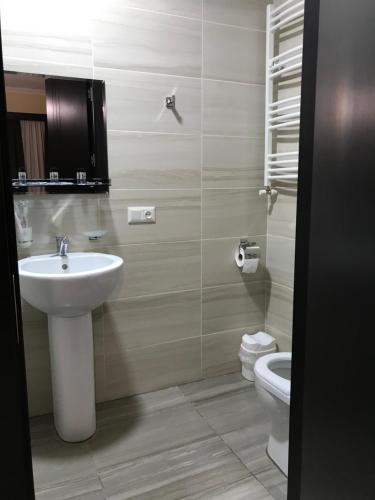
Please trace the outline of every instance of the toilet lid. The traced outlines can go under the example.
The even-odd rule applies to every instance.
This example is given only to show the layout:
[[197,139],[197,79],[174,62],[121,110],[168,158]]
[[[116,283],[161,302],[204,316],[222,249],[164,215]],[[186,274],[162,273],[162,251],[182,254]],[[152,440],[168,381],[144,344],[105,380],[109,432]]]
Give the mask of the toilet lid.
[[290,380],[282,377],[272,370],[276,368],[290,367],[291,363],[291,353],[285,352],[280,353],[276,353],[265,355],[257,360],[254,367],[255,379],[256,383],[260,384],[262,387],[289,405],[290,403],[290,387],[291,385]]

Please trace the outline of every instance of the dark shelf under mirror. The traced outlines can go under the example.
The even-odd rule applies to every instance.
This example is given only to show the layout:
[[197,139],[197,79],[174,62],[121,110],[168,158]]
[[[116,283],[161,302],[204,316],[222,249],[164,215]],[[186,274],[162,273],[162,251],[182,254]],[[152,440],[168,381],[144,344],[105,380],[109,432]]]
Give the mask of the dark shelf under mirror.
[[[5,72],[7,106],[8,136],[13,192],[18,193],[30,192],[39,193],[78,193],[109,192],[110,183],[108,171],[106,123],[105,84],[100,80],[55,77],[35,74]],[[85,182],[78,182],[82,175]]]
[[27,179],[26,183],[20,183],[18,179],[12,179],[12,185],[14,193],[17,194],[29,192],[34,192],[50,194],[77,193],[109,192],[108,190],[111,185],[111,179],[89,179],[84,183],[77,183],[76,179],[61,179],[57,182],[53,182],[48,179]]

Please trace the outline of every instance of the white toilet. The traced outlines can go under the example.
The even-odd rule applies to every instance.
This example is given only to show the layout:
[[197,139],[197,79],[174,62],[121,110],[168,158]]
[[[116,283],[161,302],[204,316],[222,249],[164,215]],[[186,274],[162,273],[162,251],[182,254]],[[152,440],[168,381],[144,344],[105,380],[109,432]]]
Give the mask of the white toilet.
[[267,450],[270,457],[282,471],[286,476],[288,472],[289,423],[291,360],[291,352],[281,352],[265,355],[257,360],[254,368],[256,389],[261,402],[270,415],[271,419],[271,426]]

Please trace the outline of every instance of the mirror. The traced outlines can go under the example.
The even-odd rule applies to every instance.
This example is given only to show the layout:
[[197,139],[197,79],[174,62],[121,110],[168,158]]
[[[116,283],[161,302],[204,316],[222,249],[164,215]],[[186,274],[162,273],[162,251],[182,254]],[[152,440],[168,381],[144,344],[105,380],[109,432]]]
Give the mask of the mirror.
[[24,73],[5,72],[9,152],[11,167],[13,188],[15,192],[23,193],[28,191],[50,193],[104,192],[108,191],[110,183],[108,171],[105,102],[105,83],[99,80],[58,77]]

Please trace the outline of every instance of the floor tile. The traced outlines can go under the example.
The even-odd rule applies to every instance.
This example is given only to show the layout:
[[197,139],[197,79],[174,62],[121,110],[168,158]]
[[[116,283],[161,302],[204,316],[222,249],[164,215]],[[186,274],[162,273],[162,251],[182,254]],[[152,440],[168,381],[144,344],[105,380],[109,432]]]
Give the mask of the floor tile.
[[49,414],[31,418],[29,422],[30,422],[30,432],[31,444],[33,449],[39,445],[45,444],[52,440],[59,440],[53,424],[53,415]]
[[92,478],[77,481],[44,490],[36,494],[36,500],[106,500],[106,497],[102,488],[99,478]]
[[213,431],[204,419],[187,402],[180,405],[146,415],[136,415],[132,417],[125,418],[116,424],[98,428],[96,435],[90,440],[89,445],[93,452],[96,465],[99,472],[103,472],[114,466],[139,459],[148,455],[158,453],[214,435]]
[[253,477],[249,477],[233,484],[227,484],[223,487],[211,490],[202,494],[193,496],[186,497],[186,500],[260,500],[273,500],[273,498],[261,484]]
[[146,500],[175,500],[185,498],[200,498],[201,494],[211,489],[224,488],[229,484],[248,477],[248,472],[237,458],[218,436],[201,441],[197,441],[185,446],[163,452],[159,454],[147,456],[136,462],[128,462],[123,466],[112,469],[100,475],[108,499],[120,498],[124,500],[129,498]]
[[175,386],[170,388],[161,390],[106,402],[97,406],[97,419],[98,427],[102,428],[106,425],[112,425],[127,417],[144,415],[174,407],[185,402],[185,397],[181,391]]
[[87,442],[70,444],[59,440],[55,440],[33,447],[33,464],[34,478],[37,491],[54,487],[61,485],[67,485],[82,478],[93,479],[97,477],[95,465],[92,456],[91,451]]
[[265,418],[264,410],[258,401],[254,387],[227,394],[223,397],[217,397],[205,402],[195,405],[198,411],[218,434],[224,434],[235,430],[242,429],[261,421]]
[[250,387],[252,383],[243,378],[240,373],[234,373],[232,374],[216,377],[208,378],[198,382],[195,382],[179,386],[179,388],[189,401],[196,403],[229,393],[244,388]]
[[287,500],[287,479],[268,457],[265,450],[268,437],[268,419],[257,399],[254,385],[243,379],[240,372],[149,393],[99,404],[97,408],[98,430],[94,437],[85,443],[71,444],[61,441],[55,432],[51,415],[31,419],[30,427],[31,431],[34,475],[37,500],[125,500],[129,498],[141,500]]
[[224,441],[234,452],[247,467],[251,473],[255,474],[266,469],[270,466],[270,460],[266,453],[266,447],[268,442],[269,430],[269,422],[267,417],[265,414],[263,418],[259,419],[259,422],[255,422],[247,427],[224,434],[221,437]]
[[274,500],[287,500],[287,479],[284,475],[276,466],[272,464],[268,469],[256,475],[256,477],[263,485],[267,489]]

